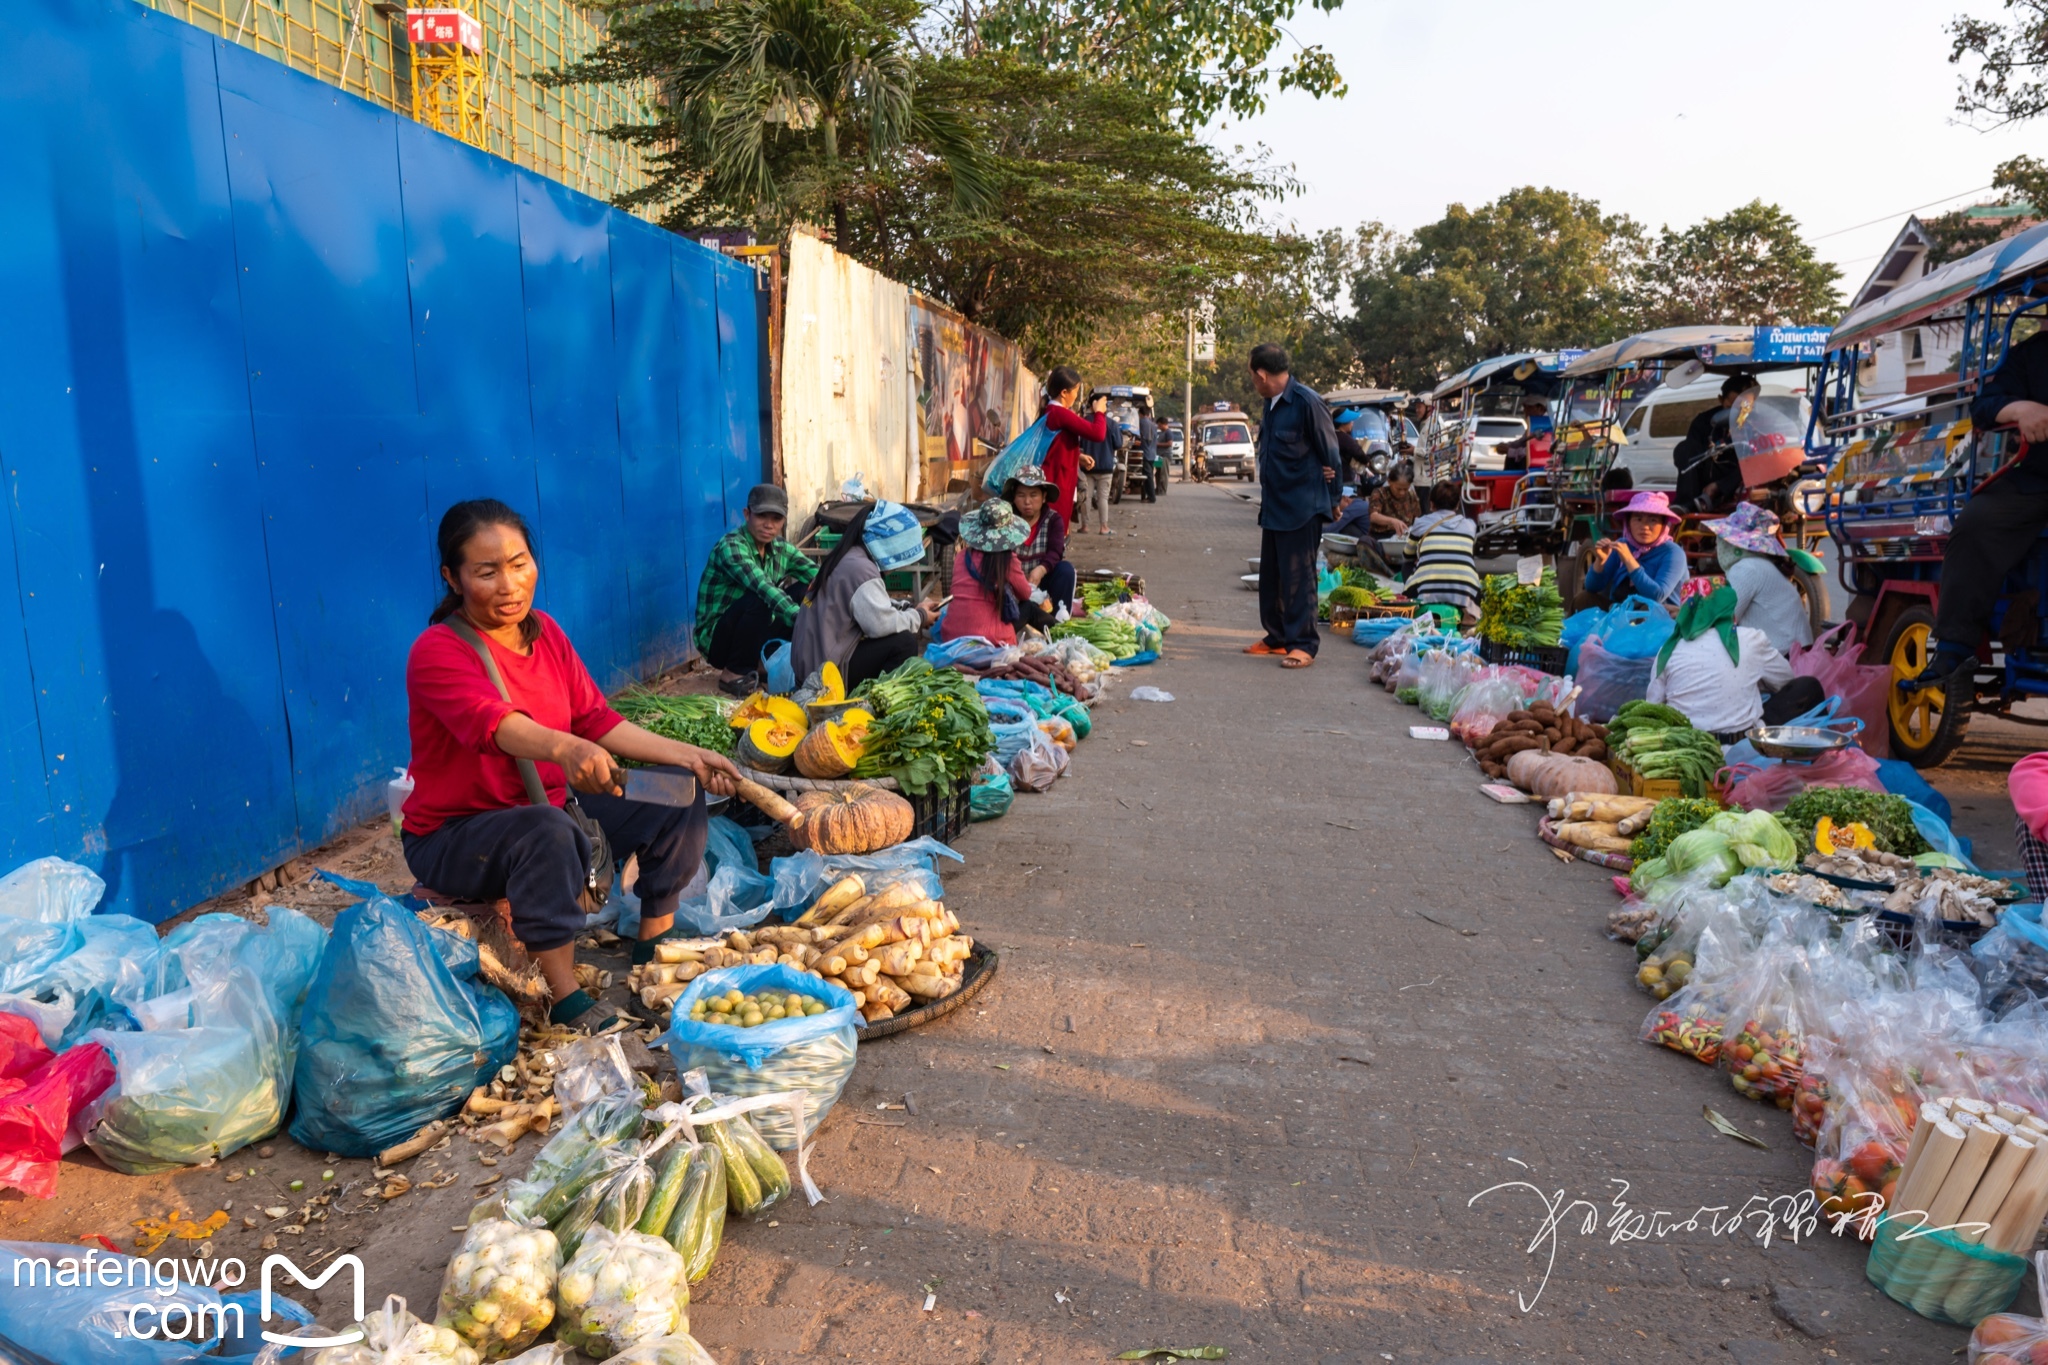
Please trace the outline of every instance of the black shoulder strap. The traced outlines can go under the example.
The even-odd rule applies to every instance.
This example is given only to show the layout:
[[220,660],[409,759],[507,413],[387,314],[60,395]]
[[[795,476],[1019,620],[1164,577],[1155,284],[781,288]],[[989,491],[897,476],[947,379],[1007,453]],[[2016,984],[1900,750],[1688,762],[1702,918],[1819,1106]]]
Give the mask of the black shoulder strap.
[[[468,642],[480,657],[487,675],[504,701],[511,703],[509,692],[486,642],[464,618],[452,615],[444,620],[457,634]],[[530,805],[541,806],[550,804],[535,764],[532,760],[517,757],[516,762]]]

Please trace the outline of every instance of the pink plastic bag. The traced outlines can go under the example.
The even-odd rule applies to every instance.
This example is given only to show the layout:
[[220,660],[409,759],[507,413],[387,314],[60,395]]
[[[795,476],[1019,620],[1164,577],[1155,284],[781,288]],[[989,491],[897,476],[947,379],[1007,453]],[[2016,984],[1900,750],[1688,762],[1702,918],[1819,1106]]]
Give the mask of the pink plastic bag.
[[1851,639],[1852,624],[1845,622],[1819,635],[1811,646],[1793,646],[1789,657],[1795,675],[1813,677],[1829,695],[1843,698],[1840,715],[1856,717],[1864,722],[1860,742],[1872,758],[1889,758],[1889,724],[1888,701],[1892,675],[1888,667],[1858,663],[1860,652]]
[[1778,812],[1809,786],[1848,786],[1883,793],[1887,790],[1878,779],[1877,760],[1854,745],[1830,752],[1811,763],[1770,762],[1765,764],[1738,764],[1720,770],[1715,783],[1725,803],[1746,809]]
[[0,1188],[14,1187],[35,1198],[50,1198],[56,1193],[60,1158],[78,1139],[70,1130],[76,1116],[115,1082],[115,1067],[105,1048],[96,1042],[83,1042],[54,1057],[42,1043],[34,1024],[18,1015],[0,1013]]

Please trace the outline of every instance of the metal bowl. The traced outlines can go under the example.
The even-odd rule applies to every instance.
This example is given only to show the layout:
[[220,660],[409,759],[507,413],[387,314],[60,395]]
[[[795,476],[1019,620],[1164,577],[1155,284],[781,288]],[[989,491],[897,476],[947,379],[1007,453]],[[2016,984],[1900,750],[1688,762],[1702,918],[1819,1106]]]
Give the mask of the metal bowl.
[[1260,576],[1257,572],[1240,576],[1241,587],[1246,590],[1257,591],[1260,584]]
[[1813,759],[1848,746],[1854,741],[1850,735],[1823,728],[1798,726],[1777,726],[1754,729],[1748,737],[1753,747],[1764,756],[1788,760]]

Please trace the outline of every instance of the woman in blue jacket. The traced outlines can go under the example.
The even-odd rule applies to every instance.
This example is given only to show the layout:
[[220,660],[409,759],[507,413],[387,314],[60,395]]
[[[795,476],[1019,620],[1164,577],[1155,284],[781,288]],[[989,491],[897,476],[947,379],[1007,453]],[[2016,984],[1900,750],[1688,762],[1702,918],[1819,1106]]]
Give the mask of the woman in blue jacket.
[[1620,539],[1602,539],[1592,547],[1591,562],[1574,610],[1611,606],[1633,595],[1668,606],[1675,606],[1689,574],[1684,550],[1672,537],[1672,530],[1682,519],[1670,509],[1668,495],[1662,492],[1638,491],[1617,518],[1623,530]]

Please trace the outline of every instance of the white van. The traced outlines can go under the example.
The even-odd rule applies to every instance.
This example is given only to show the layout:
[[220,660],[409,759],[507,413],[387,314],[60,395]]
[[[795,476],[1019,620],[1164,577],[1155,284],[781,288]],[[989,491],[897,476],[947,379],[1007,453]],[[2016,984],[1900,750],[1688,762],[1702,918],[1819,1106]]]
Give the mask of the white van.
[[[1626,443],[1616,455],[1615,467],[1629,470],[1635,488],[1670,491],[1676,488],[1677,474],[1672,451],[1685,437],[1695,416],[1718,405],[1725,376],[1709,374],[1681,388],[1661,388],[1652,392],[1624,421],[1621,429]],[[1794,422],[1801,433],[1805,431],[1810,409],[1806,395],[1807,373],[1802,369],[1757,375],[1760,387],[1759,405],[1775,409]]]

